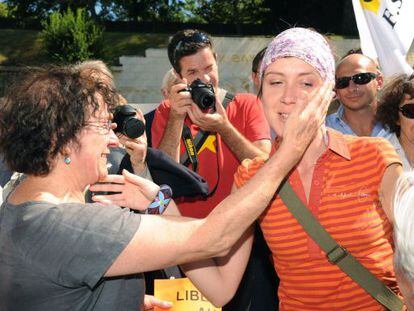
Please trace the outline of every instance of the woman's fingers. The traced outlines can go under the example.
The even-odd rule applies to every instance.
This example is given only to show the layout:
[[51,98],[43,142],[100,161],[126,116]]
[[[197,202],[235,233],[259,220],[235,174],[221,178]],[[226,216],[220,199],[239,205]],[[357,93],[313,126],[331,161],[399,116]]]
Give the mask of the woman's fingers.
[[105,178],[99,181],[99,183],[93,185],[96,185],[100,183],[114,183],[123,184],[125,181],[125,179],[123,175],[109,174],[105,177]]
[[106,183],[101,183],[97,184],[91,185],[89,190],[93,192],[121,192],[124,190],[125,186],[124,184]]
[[302,94],[299,98],[292,112],[286,122],[285,129],[283,133],[283,140],[288,141],[296,146],[298,150],[304,150],[309,144],[322,124],[323,124],[328,106],[332,98],[332,90],[333,84],[330,82],[326,82],[315,92],[311,95],[307,94]]

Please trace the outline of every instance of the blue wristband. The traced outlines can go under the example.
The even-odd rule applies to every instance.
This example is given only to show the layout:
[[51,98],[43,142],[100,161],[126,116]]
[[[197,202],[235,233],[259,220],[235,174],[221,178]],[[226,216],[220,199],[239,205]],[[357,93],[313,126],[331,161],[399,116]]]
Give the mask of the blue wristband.
[[154,200],[147,209],[146,213],[149,214],[162,214],[168,206],[171,200],[172,196],[172,190],[170,186],[163,184],[165,185],[161,185],[159,191]]

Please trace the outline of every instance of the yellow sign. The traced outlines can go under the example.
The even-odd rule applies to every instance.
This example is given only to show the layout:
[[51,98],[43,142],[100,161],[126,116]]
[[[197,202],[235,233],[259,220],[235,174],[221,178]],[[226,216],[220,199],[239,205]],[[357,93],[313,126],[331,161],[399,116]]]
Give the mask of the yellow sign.
[[360,0],[361,5],[364,9],[369,10],[376,14],[378,14],[378,10],[379,10],[381,4],[381,0]]
[[[188,278],[182,278],[178,279],[163,279],[154,281],[154,296],[159,299],[173,302],[173,307],[167,310],[172,311],[221,311],[221,308],[218,308],[211,304],[199,291],[191,282]],[[155,307],[154,311],[163,311],[162,309]]]

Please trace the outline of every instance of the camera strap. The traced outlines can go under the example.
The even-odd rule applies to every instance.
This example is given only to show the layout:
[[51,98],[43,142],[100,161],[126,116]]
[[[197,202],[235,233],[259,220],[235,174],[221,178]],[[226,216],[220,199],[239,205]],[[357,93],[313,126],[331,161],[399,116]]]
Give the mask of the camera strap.
[[[182,137],[186,150],[180,157],[180,163],[187,167],[192,164],[193,171],[197,172],[198,164],[198,152],[211,133],[211,132],[207,131],[199,130],[194,139],[188,126],[184,124],[182,133]],[[227,92],[226,93],[222,103],[225,110],[229,103],[233,100],[235,95],[233,93]]]
[[[186,152],[181,156],[180,163],[185,164],[183,165],[187,166],[191,163],[194,171],[197,172],[198,164],[198,158],[197,151],[195,143],[196,143],[194,139],[188,126],[184,125],[183,127],[182,136],[185,148],[186,148]],[[203,132],[206,133],[205,137],[199,137],[199,135],[196,136],[196,140],[198,138],[204,138],[203,144],[208,135],[209,135],[208,132]],[[182,162],[182,157],[183,159],[185,155],[185,163]]]

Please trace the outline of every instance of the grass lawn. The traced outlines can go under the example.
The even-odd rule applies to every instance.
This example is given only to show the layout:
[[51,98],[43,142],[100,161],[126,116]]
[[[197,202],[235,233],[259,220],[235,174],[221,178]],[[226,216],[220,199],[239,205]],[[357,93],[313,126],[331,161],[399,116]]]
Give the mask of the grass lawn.
[[[42,50],[42,43],[38,36],[39,31],[14,29],[0,29],[0,65],[38,65],[48,63],[49,59]],[[154,34],[118,32],[104,32],[105,50],[105,61],[111,65],[117,65],[119,57],[123,55],[144,55],[146,48],[161,48],[167,46],[169,34]]]

